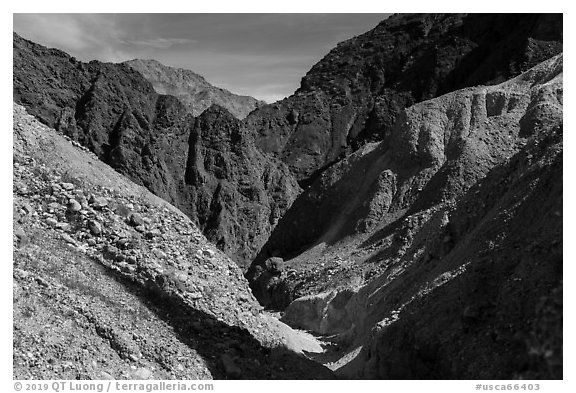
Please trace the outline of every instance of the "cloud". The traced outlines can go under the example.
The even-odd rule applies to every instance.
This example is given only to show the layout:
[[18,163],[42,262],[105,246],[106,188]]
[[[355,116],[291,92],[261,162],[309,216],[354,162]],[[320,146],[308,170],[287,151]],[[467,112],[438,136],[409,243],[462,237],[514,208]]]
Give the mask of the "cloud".
[[197,43],[198,41],[193,39],[181,38],[154,38],[156,39],[123,41],[125,43],[142,46],[148,46],[153,48],[164,49],[169,48],[175,45],[181,45]]
[[126,60],[132,56],[120,45],[123,33],[119,27],[115,16],[106,14],[13,14],[14,30],[25,38],[44,45],[60,49],[84,61],[88,61],[96,59],[103,61],[116,62]]

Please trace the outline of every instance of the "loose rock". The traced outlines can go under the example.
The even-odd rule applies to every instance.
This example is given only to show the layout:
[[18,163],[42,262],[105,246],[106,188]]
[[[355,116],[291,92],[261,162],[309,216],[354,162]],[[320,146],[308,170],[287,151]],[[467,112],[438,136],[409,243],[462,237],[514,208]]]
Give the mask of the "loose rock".
[[50,217],[46,219],[46,223],[51,226],[56,226],[58,223],[59,222],[55,219],[51,217]]
[[81,204],[75,200],[71,200],[68,205],[68,211],[71,212],[75,213],[80,211],[82,208]]
[[105,207],[108,205],[108,201],[106,198],[102,197],[95,197],[92,195],[89,201],[90,204],[95,208],[100,209]]
[[70,228],[70,224],[61,222],[59,222],[56,224],[56,228],[64,231],[68,231]]
[[131,213],[129,216],[129,221],[130,225],[135,226],[133,227],[144,226],[145,222],[140,214],[136,213]]
[[101,234],[102,233],[102,229],[101,224],[97,221],[93,220],[89,220],[88,223],[88,227],[90,231],[92,234],[97,236]]

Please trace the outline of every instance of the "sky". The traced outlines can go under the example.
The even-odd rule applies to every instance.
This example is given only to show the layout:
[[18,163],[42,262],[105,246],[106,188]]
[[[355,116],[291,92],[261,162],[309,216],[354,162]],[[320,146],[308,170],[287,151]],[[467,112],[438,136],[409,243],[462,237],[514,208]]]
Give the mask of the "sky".
[[83,61],[96,60],[111,62],[119,62],[136,58],[155,59],[168,66],[189,69],[203,76],[212,84],[229,90],[237,94],[249,95],[268,102],[276,101],[292,94],[299,86],[301,79],[309,69],[339,42],[363,33],[373,28],[390,14],[157,14],[35,14],[28,13],[13,15],[13,30],[25,38],[46,46],[60,49]]

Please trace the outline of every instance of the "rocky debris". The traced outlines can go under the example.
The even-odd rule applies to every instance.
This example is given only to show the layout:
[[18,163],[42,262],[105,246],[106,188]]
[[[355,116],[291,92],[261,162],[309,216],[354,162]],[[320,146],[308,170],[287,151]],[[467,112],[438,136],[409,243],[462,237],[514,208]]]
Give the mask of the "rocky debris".
[[202,112],[214,104],[218,105],[226,109],[238,119],[243,119],[251,112],[265,103],[252,97],[236,95],[224,89],[216,87],[207,82],[203,77],[189,70],[166,66],[155,60],[134,59],[123,63],[141,73],[153,86],[155,91],[160,94],[168,94],[177,97],[185,106],[188,112],[195,116],[199,116]]
[[[55,226],[56,228],[64,231],[68,231],[70,228],[71,227],[70,224],[63,222],[58,222]],[[65,235],[68,236],[65,233],[63,236]]]
[[206,249],[202,251],[202,253],[203,255],[209,258],[213,258],[215,256],[215,252],[213,250],[209,249]]
[[284,100],[260,108],[249,115],[246,121],[250,129],[256,134],[258,147],[277,156],[290,167],[303,186],[309,185],[318,173],[366,143],[386,139],[398,115],[408,106],[461,88],[483,84],[496,84],[519,74],[562,51],[562,15],[558,14],[400,14],[389,17],[369,32],[340,43],[308,71],[295,94]]
[[17,247],[21,248],[25,246],[29,241],[29,240],[25,232],[22,228],[15,228],[14,231],[14,235],[17,239]]
[[81,204],[79,203],[75,200],[71,200],[68,205],[68,211],[74,213],[78,212],[83,209],[82,208]]
[[141,215],[137,213],[132,213],[128,216],[129,224],[135,227],[143,226],[146,224],[145,223]]
[[354,322],[346,309],[348,303],[355,292],[349,288],[345,290],[333,290],[329,292],[306,296],[301,297],[290,303],[286,309],[282,317],[281,321],[291,326],[325,335],[346,335],[349,331],[353,329]]
[[58,222],[55,218],[51,217],[47,217],[49,218],[46,218],[46,223],[51,226],[56,226],[56,225]]
[[152,373],[149,369],[145,368],[139,368],[131,375],[133,375],[133,379],[139,380],[143,380],[154,379],[152,378],[151,378],[153,374]]
[[[23,379],[32,378],[89,379],[108,375],[118,379],[147,378],[185,379],[198,378],[325,378],[333,376],[328,370],[290,351],[281,359],[271,358],[271,349],[285,345],[286,337],[298,334],[290,329],[280,333],[251,294],[238,266],[211,245],[188,218],[175,208],[119,175],[110,168],[75,147],[55,132],[37,122],[15,103],[14,111],[14,181],[26,184],[27,195],[15,193],[14,208],[16,212],[41,212],[31,216],[15,234],[16,242],[24,232],[33,241],[25,247],[14,249],[15,281],[14,352],[15,376]],[[155,237],[140,232],[113,208],[118,205],[136,208],[147,231],[157,231]],[[89,196],[90,205],[83,213],[69,214],[67,206],[71,197],[80,194]],[[61,186],[63,175],[70,178],[70,168],[74,169],[74,189]],[[222,364],[219,360],[220,353],[229,353],[233,361]],[[49,224],[49,218],[68,227],[65,231]],[[99,200],[108,202],[96,209]]]
[[96,197],[92,194],[90,198],[88,201],[91,206],[97,209],[101,209],[108,206],[108,200],[104,197]]
[[87,225],[88,228],[93,235],[97,236],[101,234],[102,232],[102,227],[100,223],[98,221],[94,220],[88,220]]

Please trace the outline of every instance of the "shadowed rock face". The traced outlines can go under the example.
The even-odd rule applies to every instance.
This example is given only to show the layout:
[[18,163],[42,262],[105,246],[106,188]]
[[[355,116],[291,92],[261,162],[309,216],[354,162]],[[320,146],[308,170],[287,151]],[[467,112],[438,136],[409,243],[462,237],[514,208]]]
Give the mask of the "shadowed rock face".
[[[56,49],[49,49],[26,40],[14,34],[14,100],[23,105],[42,122],[58,130],[84,145],[116,169],[138,183],[144,185],[161,197],[172,202],[179,201],[175,186],[180,175],[163,160],[164,156],[178,156],[184,159],[187,153],[187,139],[192,120],[181,103],[172,97],[157,95],[149,83],[140,74],[126,66],[99,62],[83,63]],[[171,151],[167,152],[166,139],[170,140]]]
[[185,176],[185,181],[191,196],[192,216],[197,217],[200,228],[220,248],[237,261],[248,261],[253,258],[268,238],[272,229],[297,196],[301,190],[297,183],[285,165],[259,151],[255,146],[252,136],[243,129],[241,122],[224,109],[213,105],[198,117],[190,136],[190,148]]
[[[417,252],[410,252],[401,259],[408,265],[390,285],[390,273],[381,275],[361,290],[356,303],[373,326],[364,348],[353,362],[342,369],[341,373],[350,377],[403,379],[468,378],[525,379],[561,379],[563,359],[562,306],[563,271],[562,240],[562,125],[533,139],[508,162],[494,168],[468,192],[449,215],[447,224],[425,247],[426,255],[418,259]],[[410,267],[409,258],[416,259]]]
[[224,109],[211,109],[196,120],[176,97],[156,93],[151,83],[127,65],[93,62],[83,63],[56,49],[49,49],[26,40],[14,34],[14,100],[23,105],[42,122],[69,136],[96,153],[98,157],[135,182],[145,186],[154,193],[177,206],[197,223],[209,238],[241,265],[245,265],[251,261],[264,243],[273,227],[301,190],[285,165],[257,150],[252,139],[245,131],[241,131],[240,122]]
[[153,86],[157,93],[173,95],[181,101],[192,115],[197,116],[212,105],[215,104],[225,108],[238,119],[243,119],[252,111],[265,103],[252,97],[237,95],[212,85],[201,76],[189,70],[166,66],[155,60],[147,60],[135,59],[124,63],[144,76]]
[[[295,258],[283,261],[286,274],[276,277],[272,289],[281,288],[284,296],[295,296],[282,317],[292,325],[337,334],[351,348],[364,347],[354,359],[337,371],[347,377],[398,379],[471,378],[562,378],[562,205],[563,63],[561,54],[502,84],[460,90],[407,108],[399,117],[389,138],[374,146],[367,146],[329,169],[292,205],[294,210],[303,199],[314,207],[300,217],[290,210],[277,228],[278,233],[294,233],[285,228],[316,213],[328,221],[317,230],[315,243]],[[330,265],[328,272],[305,270],[311,265],[319,266]],[[283,242],[276,232],[269,243],[272,248]],[[355,286],[344,281],[351,273],[359,279]],[[257,280],[251,286],[258,289],[267,287]],[[275,299],[274,294],[264,294],[264,299]]]
[[[519,98],[498,92],[455,99],[442,119],[435,119],[428,113],[417,114],[422,130],[403,140],[399,139],[404,123],[413,121],[405,107],[461,87],[482,84],[495,84],[514,76],[559,52],[562,47],[562,15],[450,15],[397,15],[382,22],[372,31],[338,45],[303,78],[301,88],[291,97],[256,111],[247,118],[247,123],[256,129],[259,146],[275,154],[290,166],[305,190],[288,211],[253,264],[259,267],[270,255],[290,259],[319,244],[331,244],[354,234],[371,232],[374,227],[382,224],[382,216],[394,221],[408,209],[415,211],[432,206],[446,196],[456,197],[497,162],[514,152],[514,138],[503,137],[490,143],[480,140],[461,144],[457,136],[486,120],[490,126],[499,116],[518,109]],[[531,109],[520,119],[518,135],[524,138],[529,134]],[[284,295],[291,291],[279,282],[275,285]],[[247,276],[252,282],[258,274],[251,269]],[[450,129],[451,134],[442,135],[442,128]],[[255,283],[253,289],[269,287]],[[276,305],[290,303],[288,298]],[[425,193],[423,197],[415,198],[421,191]],[[451,138],[445,146],[444,138]]]
[[392,16],[367,33],[340,43],[305,75],[297,92],[289,98],[259,109],[246,119],[258,135],[258,145],[263,151],[272,153],[287,163],[303,185],[308,185],[315,174],[368,141],[379,141],[387,136],[398,114],[407,106],[467,86],[499,83],[562,51],[562,15],[483,15],[447,14],[438,15],[418,14]]
[[331,335],[357,349],[355,359],[337,371],[344,376],[371,378],[561,378],[562,349],[562,56],[553,57],[527,72],[522,72],[562,50],[562,15],[446,15],[399,15],[388,19],[369,32],[338,45],[304,77],[300,89],[288,99],[260,108],[240,122],[224,108],[212,106],[196,119],[175,97],[156,94],[148,80],[124,65],[78,62],[63,53],[14,37],[14,98],[42,120],[86,145],[115,168],[179,207],[198,224],[206,236],[240,263],[258,255],[246,276],[257,299],[266,306],[287,309],[283,319],[292,325]]
[[[298,266],[299,262],[317,260],[317,256],[307,256],[307,251],[319,246],[335,247],[350,238],[366,238],[365,248],[369,248],[385,239],[392,244],[387,252],[380,251],[380,255],[397,256],[407,246],[399,241],[393,241],[387,238],[412,228],[402,229],[400,223],[408,216],[456,202],[472,186],[486,175],[492,168],[505,162],[530,140],[546,133],[562,124],[562,56],[552,59],[512,80],[493,87],[469,88],[445,95],[407,108],[398,118],[389,138],[377,144],[369,144],[322,173],[313,185],[300,195],[279,223],[254,263],[247,276],[261,301],[276,297],[263,290],[269,286],[258,282],[261,278],[255,266],[264,266],[265,260],[272,254],[294,261],[285,264]],[[280,288],[283,296],[299,296],[307,294],[300,285],[298,294],[293,292],[298,283],[306,279],[293,277],[275,285]],[[290,302],[291,298],[284,298],[278,304],[264,303],[277,307]],[[319,281],[308,277],[313,282]]]

